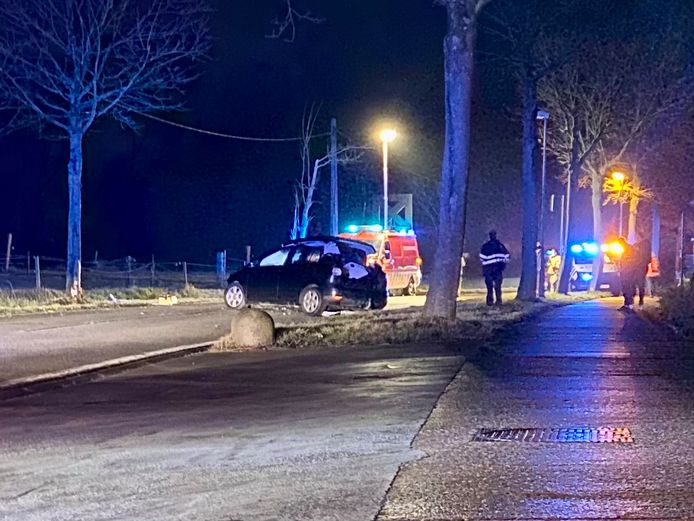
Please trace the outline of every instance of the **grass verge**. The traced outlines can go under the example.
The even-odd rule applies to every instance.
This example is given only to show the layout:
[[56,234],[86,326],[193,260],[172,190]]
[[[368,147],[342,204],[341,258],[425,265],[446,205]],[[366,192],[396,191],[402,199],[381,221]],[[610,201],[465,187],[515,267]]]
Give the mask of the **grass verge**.
[[177,295],[181,303],[221,302],[221,290],[200,289],[189,285],[177,291],[170,291],[166,289],[141,287],[122,289],[110,289],[86,290],[82,299],[75,301],[62,291],[46,289],[30,290],[0,291],[0,316],[42,312],[59,312],[75,310],[105,308],[121,306],[139,306],[157,303],[159,298],[168,295]]
[[[488,340],[504,327],[522,321],[552,308],[604,296],[600,293],[579,293],[568,296],[551,296],[542,302],[524,302],[513,300],[499,308],[487,306],[477,302],[459,302],[457,316],[454,321],[424,317],[421,308],[412,308],[400,311],[371,313],[367,312],[346,316],[333,317],[329,320],[318,320],[314,323],[277,329],[274,348],[285,349],[331,346],[427,343],[453,343],[465,340]],[[212,351],[236,351],[233,337],[227,334],[214,344]]]
[[663,320],[673,326],[676,331],[684,337],[690,339],[694,339],[694,286],[689,284],[678,287],[667,288],[661,295],[659,301],[659,312],[651,313],[651,316],[662,321]]

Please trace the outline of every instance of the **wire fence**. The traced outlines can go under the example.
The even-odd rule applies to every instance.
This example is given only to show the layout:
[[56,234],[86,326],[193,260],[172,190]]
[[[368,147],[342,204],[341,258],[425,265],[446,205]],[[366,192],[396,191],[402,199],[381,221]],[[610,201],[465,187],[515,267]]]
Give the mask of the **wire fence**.
[[[218,258],[218,264],[206,264],[183,261],[167,262],[157,262],[153,256],[149,262],[139,262],[131,257],[112,260],[100,260],[82,263],[82,286],[86,289],[98,289],[139,287],[176,288],[188,285],[209,289],[223,287],[229,274],[241,268],[244,263],[244,259],[228,258],[224,255]],[[65,289],[66,259],[34,255],[12,255],[9,260],[5,257],[0,257],[0,290],[31,289]]]

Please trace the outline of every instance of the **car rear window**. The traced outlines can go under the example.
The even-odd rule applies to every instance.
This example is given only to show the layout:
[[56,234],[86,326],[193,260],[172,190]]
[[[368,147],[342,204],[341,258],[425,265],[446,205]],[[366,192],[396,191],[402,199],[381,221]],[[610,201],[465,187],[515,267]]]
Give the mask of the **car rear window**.
[[312,246],[298,246],[293,255],[292,254],[291,264],[312,263],[318,262],[321,258],[323,251],[322,247]]
[[337,244],[341,254],[341,263],[346,264],[352,262],[363,265],[367,264],[366,263],[366,257],[365,253],[361,250],[349,246],[344,243]]
[[274,266],[283,266],[289,254],[290,250],[289,248],[284,248],[266,256],[261,260],[259,264],[261,267]]

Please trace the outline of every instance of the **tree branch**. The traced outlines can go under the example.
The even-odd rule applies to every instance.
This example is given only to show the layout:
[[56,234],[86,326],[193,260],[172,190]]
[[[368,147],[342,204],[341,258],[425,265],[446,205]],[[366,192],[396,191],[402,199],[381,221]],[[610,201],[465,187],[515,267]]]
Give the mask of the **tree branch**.
[[266,37],[272,39],[281,39],[286,42],[290,43],[294,41],[296,36],[296,25],[297,21],[305,21],[316,24],[324,23],[325,19],[308,11],[300,11],[293,7],[292,0],[285,0],[285,12],[283,18],[277,17],[272,21],[273,29]]

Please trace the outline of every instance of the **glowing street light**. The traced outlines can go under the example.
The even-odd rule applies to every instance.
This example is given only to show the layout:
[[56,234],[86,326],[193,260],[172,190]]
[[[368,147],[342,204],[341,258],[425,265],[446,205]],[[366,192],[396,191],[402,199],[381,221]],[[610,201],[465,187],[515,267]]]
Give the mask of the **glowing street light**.
[[620,171],[616,171],[611,173],[611,178],[615,181],[621,184],[623,184],[623,183],[626,178],[626,174]]
[[383,229],[388,230],[388,146],[397,136],[397,131],[391,128],[386,128],[380,132],[380,136],[383,146],[383,172],[384,194],[384,222]]
[[380,135],[380,139],[384,142],[388,143],[393,141],[397,136],[397,131],[391,128],[389,128],[381,131]]

